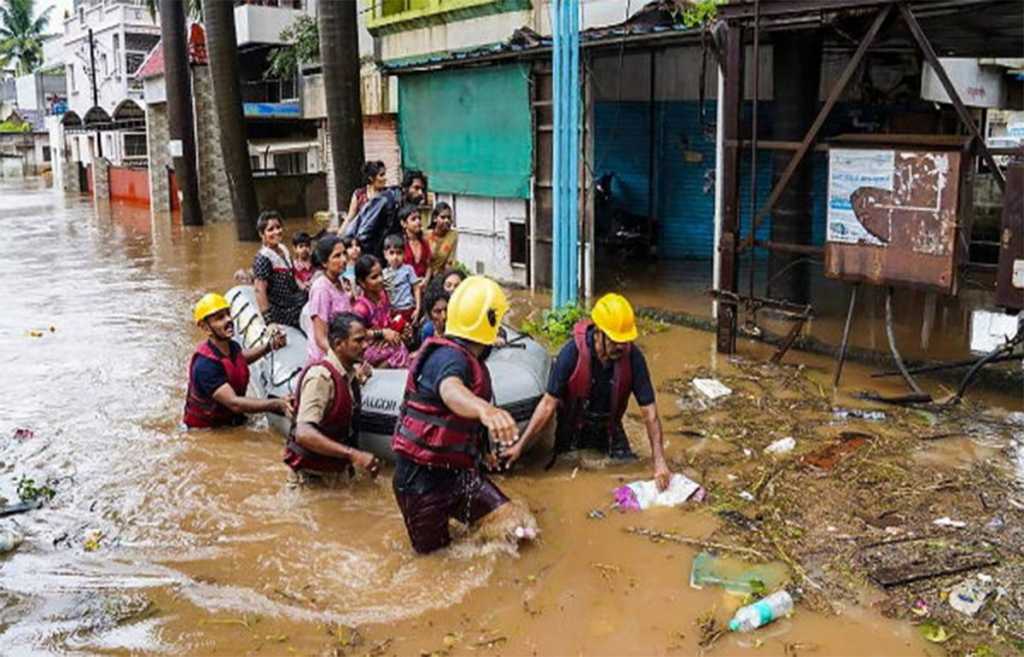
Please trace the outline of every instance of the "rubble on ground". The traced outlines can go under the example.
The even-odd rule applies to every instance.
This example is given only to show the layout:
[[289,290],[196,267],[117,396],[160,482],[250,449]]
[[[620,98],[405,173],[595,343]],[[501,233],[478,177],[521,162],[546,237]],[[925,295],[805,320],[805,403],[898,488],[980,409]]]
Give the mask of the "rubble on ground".
[[[912,621],[929,641],[940,642],[952,655],[988,650],[991,655],[1024,651],[1024,488],[1020,479],[1024,464],[1024,427],[1014,422],[1017,417],[966,403],[951,407],[908,408],[835,400],[824,371],[733,358],[727,373],[694,366],[661,386],[661,392],[677,396],[679,411],[665,418],[666,436],[681,436],[688,446],[675,468],[692,473],[709,490],[708,506],[722,521],[709,541],[742,546],[788,564],[804,604],[824,613],[839,613],[842,603],[857,603],[883,596],[879,609],[889,616]],[[978,442],[985,457],[958,459],[924,458],[949,441]],[[709,405],[691,381],[712,377],[734,392]],[[783,459],[770,453],[786,438],[793,444]],[[980,577],[984,596],[978,600],[980,586],[964,584]],[[950,604],[950,594],[965,598]]]

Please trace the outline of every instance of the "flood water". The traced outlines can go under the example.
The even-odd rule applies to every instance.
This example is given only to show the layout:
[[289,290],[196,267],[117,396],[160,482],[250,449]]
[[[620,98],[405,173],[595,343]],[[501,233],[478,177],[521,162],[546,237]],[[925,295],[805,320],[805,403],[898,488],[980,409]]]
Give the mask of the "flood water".
[[[543,468],[545,454],[533,454],[516,476],[499,478],[499,486],[528,504],[537,516],[543,537],[517,553],[466,540],[441,553],[421,558],[412,554],[387,476],[335,490],[290,490],[281,457],[282,439],[258,423],[234,430],[186,433],[179,430],[187,360],[200,336],[190,321],[190,306],[205,290],[227,290],[235,270],[250,263],[256,245],[236,243],[231,224],[189,230],[139,208],[114,206],[95,212],[88,199],[69,199],[36,183],[0,181],[0,275],[9,298],[0,320],[0,357],[6,368],[0,388],[0,495],[16,502],[16,480],[52,481],[57,495],[46,508],[0,522],[26,534],[26,544],[0,560],[0,655],[307,655],[340,654],[405,655],[436,651],[474,655],[697,654],[697,616],[713,610],[725,620],[737,600],[714,589],[694,590],[687,584],[694,550],[677,544],[656,544],[623,531],[629,524],[701,538],[715,529],[716,517],[698,506],[589,519],[591,509],[607,509],[615,485],[648,475],[648,463],[605,469]],[[845,605],[839,618],[803,611],[753,637],[726,636],[708,654],[784,655],[788,644],[814,644],[821,655],[926,655],[931,650],[910,626],[881,618],[866,592],[862,606]],[[641,341],[658,382],[674,375],[680,361],[729,367],[714,361],[713,334],[674,328]],[[867,386],[867,370],[852,363],[844,376],[849,389]],[[984,397],[993,404],[1020,410],[1021,396],[1013,391]],[[668,456],[684,460],[686,444],[669,436]],[[639,425],[630,424],[637,452],[648,453]],[[825,369],[828,360],[796,354],[790,357]],[[357,626],[362,641],[353,648],[351,634],[338,626]],[[743,344],[745,353],[764,356],[766,348]],[[33,438],[11,438],[16,428],[31,429]],[[675,401],[663,394],[658,405],[668,413]]]

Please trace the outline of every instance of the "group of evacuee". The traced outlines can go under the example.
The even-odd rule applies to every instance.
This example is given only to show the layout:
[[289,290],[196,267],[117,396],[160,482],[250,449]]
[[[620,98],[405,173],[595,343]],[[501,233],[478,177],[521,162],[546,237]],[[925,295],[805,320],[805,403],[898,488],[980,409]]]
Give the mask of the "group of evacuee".
[[[417,285],[416,265],[405,258],[411,250],[416,261],[431,253],[429,245],[411,249],[405,239],[419,239],[419,215],[394,213],[405,234],[381,234],[378,226],[361,234],[379,239],[386,267],[373,255],[360,253],[363,243],[342,225],[343,238],[330,234],[320,237],[311,251],[318,274],[305,283],[292,275],[294,290],[279,275],[281,219],[259,222],[264,243],[254,267],[261,307],[270,321],[307,319],[307,364],[298,381],[295,400],[247,398],[248,364],[285,343],[278,334],[263,347],[245,352],[235,341],[228,302],[218,294],[207,294],[195,307],[194,319],[208,337],[192,356],[184,422],[192,428],[238,425],[246,414],[271,412],[294,418],[283,459],[303,482],[330,480],[357,467],[376,477],[382,464],[360,445],[358,432],[361,403],[360,388],[376,366],[408,368],[404,399],[392,441],[395,463],[392,486],[414,550],[425,554],[450,544],[449,519],[471,526],[496,515],[509,500],[485,473],[509,468],[556,417],[555,446],[549,467],[560,453],[582,448],[600,449],[614,459],[635,460],[622,422],[631,394],[640,406],[651,447],[654,476],[660,490],[667,488],[671,476],[663,452],[661,426],[646,360],[635,343],[637,332],[633,309],[623,296],[608,293],[595,304],[590,320],[580,322],[555,359],[544,395],[522,435],[510,413],[494,404],[487,358],[500,342],[501,323],[509,304],[500,285],[482,275],[465,278],[445,272],[433,277],[425,290]],[[360,209],[395,190],[383,188],[380,163],[367,164],[368,187],[354,195],[346,225],[359,219]],[[272,307],[275,295],[301,290],[308,283],[309,300],[306,311]],[[426,191],[426,177],[406,176],[399,194],[408,200]],[[386,289],[388,280],[409,282],[413,288]],[[305,240],[295,240],[296,252],[301,255]],[[414,319],[422,314],[424,320],[414,332]],[[413,356],[406,345],[419,344]]]

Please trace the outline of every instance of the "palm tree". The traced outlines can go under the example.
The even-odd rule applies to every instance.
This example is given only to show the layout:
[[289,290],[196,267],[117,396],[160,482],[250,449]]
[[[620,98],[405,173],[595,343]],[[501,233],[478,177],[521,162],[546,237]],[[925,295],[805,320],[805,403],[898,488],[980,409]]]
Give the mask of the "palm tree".
[[259,239],[256,227],[258,204],[252,175],[243,109],[240,81],[241,80],[234,15],[234,3],[226,0],[203,0],[203,11],[207,36],[207,50],[220,132],[221,149],[231,194],[238,238],[244,241],[255,241]]
[[362,181],[361,172],[364,156],[363,128],[360,95],[360,69],[357,27],[357,2],[326,1],[320,3],[319,12],[320,53],[322,62],[328,133],[335,183],[336,206],[342,214],[354,189]]
[[6,0],[0,8],[0,67],[9,66],[12,62],[16,62],[16,71],[19,76],[34,72],[42,62],[43,37],[48,26],[49,16],[54,7],[49,7],[34,18],[35,13],[35,0]]
[[183,193],[182,206],[182,221],[184,225],[202,225],[203,221],[199,198],[196,159],[196,147],[192,106],[192,95],[184,3],[179,0],[160,0],[160,17],[162,46],[164,55],[168,121],[170,138],[182,142],[181,155],[173,157],[173,164],[178,182]]

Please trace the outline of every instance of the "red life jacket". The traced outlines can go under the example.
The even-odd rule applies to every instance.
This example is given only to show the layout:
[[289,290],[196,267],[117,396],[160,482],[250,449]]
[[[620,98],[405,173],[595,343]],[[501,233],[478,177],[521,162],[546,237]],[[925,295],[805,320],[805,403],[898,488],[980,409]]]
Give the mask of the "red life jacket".
[[[578,356],[575,368],[567,383],[565,395],[559,410],[556,434],[556,452],[560,446],[564,450],[570,448],[571,438],[583,430],[587,422],[587,411],[594,383],[592,373],[592,351],[586,340],[587,330],[593,323],[585,320],[576,324],[573,331],[573,338],[578,351]],[[610,438],[612,430],[619,426],[627,408],[632,388],[631,345],[627,344],[623,355],[615,362],[611,386],[610,408],[607,417],[607,428]]]
[[[331,378],[334,389],[333,402],[317,427],[322,434],[340,444],[355,446],[358,442],[358,419],[361,403],[361,395],[358,382],[353,381],[351,389],[345,376],[325,358],[306,368],[301,375],[296,388],[298,392],[294,401],[294,409],[297,415],[301,402],[303,383],[310,368],[318,365],[326,368]],[[283,461],[294,470],[309,470],[321,472],[341,472],[349,470],[351,463],[348,458],[339,458],[316,453],[302,447],[295,439],[295,426],[288,436]]]
[[466,469],[475,467],[479,453],[481,439],[485,430],[480,422],[458,416],[442,403],[421,396],[417,391],[417,380],[422,367],[434,351],[441,347],[449,347],[461,353],[470,365],[471,382],[468,387],[474,395],[488,401],[492,399],[492,386],[489,372],[479,359],[463,346],[449,339],[435,336],[427,339],[409,371],[401,413],[392,442],[393,451],[421,465]]
[[237,396],[245,396],[250,376],[249,367],[240,348],[234,357],[222,354],[207,340],[198,346],[190,361],[189,368],[189,383],[184,412],[184,423],[190,428],[207,428],[243,424],[245,415],[235,413],[212,398],[201,396],[196,387],[194,378],[194,367],[198,358],[204,358],[220,363],[224,369],[230,386]]

